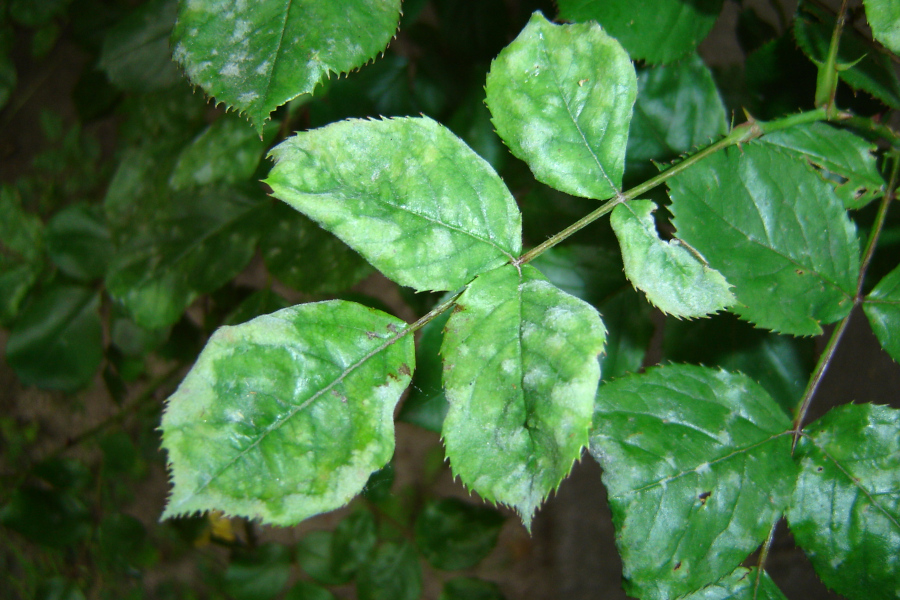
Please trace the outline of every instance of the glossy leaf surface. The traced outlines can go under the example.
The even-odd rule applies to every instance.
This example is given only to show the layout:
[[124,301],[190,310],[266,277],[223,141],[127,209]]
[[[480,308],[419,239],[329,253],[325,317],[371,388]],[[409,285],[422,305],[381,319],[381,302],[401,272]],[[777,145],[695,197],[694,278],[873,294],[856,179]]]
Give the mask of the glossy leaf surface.
[[757,568],[750,568],[740,567],[720,580],[692,594],[683,597],[682,600],[787,600],[784,595],[768,574],[764,572],[759,576]]
[[492,168],[446,128],[428,118],[402,118],[376,121],[348,120],[294,136],[271,151],[276,163],[267,180],[275,195],[317,222],[354,249],[392,280],[419,290],[454,290],[469,282],[475,275],[500,265],[517,256],[521,248],[521,217],[508,189]]
[[863,302],[863,309],[875,334],[881,345],[896,362],[900,363],[900,267],[897,267],[880,281]]
[[672,62],[692,52],[710,31],[722,8],[722,0],[660,0],[636,3],[625,0],[558,0],[559,18],[578,22],[595,20],[624,46],[634,60],[643,59],[652,64]]
[[162,423],[163,445],[167,450],[174,487],[164,514],[165,518],[213,509],[281,525],[295,524],[306,517],[340,507],[362,489],[371,473],[389,461],[394,448],[393,411],[414,367],[412,336],[401,336],[405,323],[378,311],[341,300],[291,307],[235,327],[222,327],[213,335],[194,367],[169,401]]
[[864,0],[867,19],[872,29],[873,36],[893,52],[900,56],[900,5],[894,0]]
[[628,137],[626,160],[630,175],[639,174],[649,179],[658,171],[650,164],[651,160],[668,161],[692,149],[704,146],[727,132],[726,113],[711,73],[698,55],[695,54],[674,64],[646,67],[637,72],[638,91]]
[[119,23],[106,32],[98,66],[105,72],[111,83],[123,90],[143,92],[164,88],[179,81],[182,77],[170,58],[168,37],[173,28],[178,0],[151,0],[129,14]]
[[[838,129],[821,122],[799,125],[766,135],[763,142],[780,147],[805,160],[821,171],[823,178],[833,186],[847,209],[861,208],[883,193],[885,184],[878,170],[874,153],[876,146],[846,130]],[[834,175],[846,180],[839,183],[834,181]]]
[[851,599],[894,599],[900,591],[900,429],[900,411],[886,406],[846,404],[833,409],[806,429],[795,454],[801,465],[801,472],[787,517],[797,544],[804,549],[822,579],[829,587]]
[[114,247],[111,233],[102,215],[95,206],[83,205],[71,205],[55,214],[47,224],[46,233],[47,251],[53,263],[69,276],[82,281],[89,281],[104,277],[110,260],[114,253]]
[[493,550],[505,518],[496,510],[486,506],[478,506],[467,503],[455,498],[444,498],[428,502],[417,518],[415,526],[415,539],[419,550],[425,558],[433,567],[444,570],[453,570],[464,569],[475,566]]
[[251,225],[264,203],[244,196],[234,190],[212,188],[176,199],[173,206],[124,242],[113,259],[106,281],[109,294],[124,306],[139,325],[149,329],[164,327],[176,322],[186,307],[201,294],[210,292],[225,284],[241,271],[253,255],[258,234]]
[[415,600],[420,597],[422,586],[422,574],[414,546],[409,542],[405,540],[399,542],[388,542],[378,548],[373,558],[360,573],[357,579],[357,595],[360,600]]
[[626,275],[635,287],[645,292],[649,301],[665,313],[678,317],[702,317],[731,306],[735,300],[724,277],[676,239],[668,242],[659,239],[652,213],[658,208],[650,200],[633,200],[615,207],[611,215],[611,223],[620,242]]
[[742,318],[777,332],[798,335],[815,335],[821,332],[820,323],[829,323],[844,317],[852,308],[859,268],[858,245],[855,230],[835,192],[806,163],[767,144],[751,143],[714,154],[670,179],[671,210],[678,236],[694,248],[733,285],[738,304],[731,309]]
[[636,90],[636,76],[628,56],[618,43],[595,24],[553,25],[539,13],[535,13],[524,30],[492,63],[486,86],[487,100],[498,133],[515,155],[527,163],[538,180],[555,188],[574,195],[598,199],[608,198],[620,191],[628,132]]
[[507,265],[478,277],[461,297],[448,323],[441,351],[444,361],[444,387],[450,407],[443,426],[443,437],[453,473],[486,500],[503,503],[516,509],[528,528],[535,510],[568,473],[586,443],[594,395],[600,374],[597,358],[603,347],[606,331],[594,307],[553,287],[532,267]]
[[13,323],[6,346],[6,360],[24,384],[72,392],[89,385],[103,358],[103,335],[99,313],[100,295],[90,288],[70,285],[59,285],[45,290],[35,298]]
[[397,30],[400,14],[400,0],[352,0],[338,3],[306,2],[298,3],[287,0],[258,0],[251,2],[240,0],[192,0],[181,3],[172,39],[175,60],[182,65],[192,82],[202,87],[208,94],[247,115],[259,133],[272,110],[300,95],[311,93],[319,82],[333,73],[344,73],[361,66],[381,53]]
[[180,152],[169,180],[169,184],[173,189],[178,190],[218,183],[230,184],[249,180],[254,173],[266,149],[274,138],[276,131],[274,126],[266,129],[266,135],[262,139],[239,118],[225,115],[206,128]]
[[788,503],[797,472],[790,458],[790,419],[762,388],[745,376],[702,367],[675,365],[648,370],[645,374],[627,376],[602,385],[598,392],[590,449],[592,455],[604,468],[604,482],[607,488],[629,595],[663,600],[694,592],[733,571],[766,537],[770,529]]

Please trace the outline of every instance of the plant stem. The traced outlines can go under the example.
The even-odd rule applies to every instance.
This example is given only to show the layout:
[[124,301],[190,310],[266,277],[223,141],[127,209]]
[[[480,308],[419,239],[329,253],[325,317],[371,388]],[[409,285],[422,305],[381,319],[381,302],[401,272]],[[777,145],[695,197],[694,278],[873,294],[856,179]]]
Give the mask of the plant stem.
[[891,176],[885,193],[881,200],[880,206],[863,254],[858,281],[856,303],[861,302],[862,288],[865,274],[870,263],[876,247],[878,239],[883,228],[888,208],[890,203],[895,196],[900,175],[900,153],[895,153],[891,155],[892,161]]
[[707,157],[725,148],[750,141],[765,134],[802,124],[825,120],[829,117],[824,108],[818,108],[811,111],[803,112],[768,122],[752,119],[732,129],[730,133],[716,142],[685,158],[652,178],[609,200],[597,209],[523,254],[511,264],[520,265],[527,263],[601,217],[611,212],[617,205],[638,197]]
[[757,571],[754,586],[753,599],[758,598],[759,590],[766,560],[774,539],[774,536],[779,522],[777,519],[771,527],[765,543],[764,544],[761,549],[757,563]]
[[835,24],[825,61],[818,68],[817,81],[814,104],[818,107],[825,107],[831,115],[835,110],[834,103],[838,80],[837,58],[841,34],[844,26],[847,4],[847,0],[843,0]]

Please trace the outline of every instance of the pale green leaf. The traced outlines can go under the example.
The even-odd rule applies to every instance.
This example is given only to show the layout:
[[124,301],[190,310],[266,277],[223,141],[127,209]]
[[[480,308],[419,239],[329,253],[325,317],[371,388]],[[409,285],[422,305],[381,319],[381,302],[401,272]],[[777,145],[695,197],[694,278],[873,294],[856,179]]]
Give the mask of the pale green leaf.
[[649,301],[664,312],[677,317],[702,317],[731,306],[735,300],[728,283],[720,273],[712,268],[694,251],[686,247],[677,239],[667,242],[659,239],[652,213],[657,206],[649,200],[633,200],[615,207],[611,215],[611,223],[619,240],[623,258],[625,273],[634,286],[645,293]]
[[180,153],[175,163],[169,182],[171,188],[177,190],[217,183],[231,184],[249,180],[256,170],[265,150],[269,146],[277,132],[275,126],[267,128],[263,140],[235,116],[225,116],[211,124],[187,145]]
[[125,18],[107,31],[104,39],[99,61],[99,66],[106,74],[110,82],[124,90],[143,92],[164,88],[178,82],[182,77],[170,58],[168,39],[174,23],[178,0],[151,0],[128,14]]
[[568,473],[586,443],[594,395],[600,374],[597,357],[603,348],[605,329],[594,307],[553,287],[534,267],[507,265],[478,277],[460,298],[448,323],[441,351],[444,358],[444,386],[450,407],[443,425],[443,438],[454,475],[488,501],[504,503],[516,509],[528,528],[535,510]]
[[170,517],[214,509],[279,525],[293,525],[308,517],[340,507],[362,490],[370,474],[388,462],[394,450],[393,410],[410,377],[414,364],[412,336],[403,334],[405,323],[378,311],[340,300],[291,307],[235,327],[219,328],[169,402],[162,420],[163,446],[168,452],[173,489],[163,517]]
[[348,0],[340,2],[293,2],[287,0],[182,0],[172,39],[175,60],[183,66],[190,79],[218,100],[246,114],[260,133],[266,120],[274,109],[302,94],[312,93],[317,84],[333,73],[340,74],[362,66],[384,50],[397,28],[400,16],[400,0]]
[[24,384],[73,392],[88,385],[93,379],[103,357],[103,333],[99,314],[100,298],[98,293],[90,288],[70,285],[58,285],[41,291],[13,323],[6,346],[6,360]]
[[[884,192],[885,183],[878,170],[874,153],[876,146],[846,130],[838,129],[822,122],[818,122],[796,126],[763,136],[762,141],[785,149],[792,154],[802,158],[821,171],[824,180],[831,184],[847,209],[857,209],[864,206]],[[839,176],[843,181],[834,181],[834,176]]]
[[896,0],[864,0],[866,16],[875,38],[896,54],[900,56],[900,3]]
[[788,515],[788,522],[798,545],[804,549],[820,577],[829,587],[853,600],[896,599],[900,593],[900,434],[900,411],[886,406],[847,404],[834,409],[806,429],[795,454],[801,465],[801,471]]
[[863,309],[877,338],[881,345],[896,362],[900,363],[900,265],[880,281],[864,300]]
[[498,133],[515,155],[527,163],[538,180],[555,188],[574,195],[598,199],[609,198],[620,191],[628,132],[637,87],[634,69],[627,55],[618,43],[594,23],[555,26],[536,11],[520,35],[493,60],[486,84],[487,100]]
[[256,246],[257,232],[251,223],[265,203],[245,196],[235,190],[225,190],[212,188],[174,200],[174,206],[146,226],[132,231],[112,260],[106,280],[107,289],[112,297],[124,306],[138,324],[150,330],[176,323],[186,307],[199,295],[213,291],[235,277],[251,259]]
[[720,580],[692,594],[682,597],[681,600],[788,600],[766,572],[760,576],[757,567],[751,568],[740,567]]
[[641,174],[649,177],[655,175],[656,171],[649,161],[665,161],[673,159],[694,148],[703,146],[727,132],[726,113],[710,71],[699,57],[695,54],[673,65],[645,67],[637,73],[638,91],[628,137],[626,160],[630,175]]
[[595,20],[624,46],[633,59],[643,59],[650,63],[669,63],[694,51],[712,28],[722,8],[723,0],[659,0],[636,3],[629,0],[558,0],[559,18],[578,22]]
[[[853,89],[867,92],[891,108],[900,109],[900,80],[889,55],[875,50],[868,41],[853,28],[844,26],[836,59],[840,65],[853,65],[838,72],[839,77]],[[801,4],[794,22],[794,33],[796,41],[805,54],[814,62],[823,63],[826,59],[835,22],[835,17],[824,9],[807,2]]]
[[767,144],[756,142],[716,153],[668,180],[677,235],[694,248],[733,285],[738,302],[731,310],[744,319],[777,332],[798,335],[816,335],[822,332],[820,324],[833,322],[848,314],[853,305],[859,268],[859,252],[855,229],[833,189],[804,161]]
[[442,125],[426,117],[370,121],[348,120],[296,135],[271,150],[276,163],[266,182],[272,187],[274,195],[309,216],[365,257],[369,262],[393,280],[419,290],[456,290],[479,274],[513,259],[521,251],[521,216],[508,189],[489,165]]
[[790,419],[763,389],[744,375],[700,367],[681,365],[649,369],[645,374],[628,376],[606,383],[598,390],[590,451],[604,469],[604,482],[608,490],[628,594],[641,598],[663,600],[694,592],[732,572],[766,537],[788,503],[797,473],[790,456]]

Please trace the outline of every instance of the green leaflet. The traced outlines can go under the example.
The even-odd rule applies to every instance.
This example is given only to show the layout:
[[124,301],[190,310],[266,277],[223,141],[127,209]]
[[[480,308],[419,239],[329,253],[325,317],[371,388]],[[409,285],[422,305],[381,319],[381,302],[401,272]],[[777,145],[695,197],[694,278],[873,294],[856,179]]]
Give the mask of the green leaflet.
[[163,447],[167,450],[174,487],[163,516],[170,517],[216,509],[278,525],[292,525],[312,515],[338,508],[362,490],[370,474],[388,462],[394,449],[393,408],[409,382],[414,363],[412,336],[403,335],[404,322],[378,311],[345,301],[331,301],[290,307],[239,326],[221,328],[213,335],[197,362],[168,403],[162,422]]
[[124,306],[139,325],[148,329],[164,327],[176,322],[186,307],[199,295],[213,291],[235,277],[252,258],[258,235],[254,228],[249,226],[265,202],[247,198],[237,191],[213,188],[191,193],[187,198],[175,199],[172,207],[148,226],[138,231],[118,249],[107,274],[106,283],[110,295]]
[[900,55],[900,4],[895,0],[864,0],[866,16],[872,30],[874,38],[883,44],[893,52]]
[[104,39],[98,66],[105,72],[110,82],[120,89],[139,92],[151,91],[167,87],[181,80],[181,75],[170,59],[168,38],[175,20],[177,0],[151,0],[130,13],[120,22],[108,30]]
[[722,8],[723,0],[656,0],[652,2],[635,3],[628,0],[558,0],[559,18],[578,22],[595,20],[623,45],[633,59],[643,59],[650,63],[669,63],[693,52],[710,31]]
[[822,332],[820,323],[830,323],[848,314],[853,305],[859,268],[858,245],[855,229],[830,185],[824,183],[808,164],[767,144],[755,142],[714,154],[668,180],[672,201],[671,210],[679,237],[696,249],[733,285],[738,304],[731,309],[742,318],[777,332],[798,335],[816,335]]
[[11,186],[3,185],[0,189],[0,323],[7,324],[18,312],[21,304],[43,270],[44,228],[39,216],[24,212],[18,193]]
[[[859,209],[884,193],[885,183],[878,170],[874,153],[876,146],[846,130],[838,129],[822,122],[817,122],[795,126],[763,136],[762,141],[785,149],[792,154],[802,158],[821,171],[824,180],[831,184],[847,209]],[[846,180],[840,183],[833,181],[835,175]]]
[[223,588],[233,600],[273,600],[284,588],[291,575],[291,553],[289,548],[279,544],[268,543],[248,551],[236,551],[225,572],[223,579]]
[[645,292],[649,301],[664,312],[677,317],[702,317],[731,306],[735,300],[724,277],[676,239],[669,242],[662,241],[658,236],[652,213],[657,206],[649,200],[633,200],[615,207],[611,215],[611,223],[619,240],[626,274],[635,287]]
[[671,65],[647,67],[639,70],[637,75],[638,91],[628,137],[626,161],[629,176],[641,175],[648,179],[658,172],[648,161],[669,161],[692,149],[705,145],[727,132],[726,112],[709,69],[698,55],[694,54],[679,62]]
[[896,362],[900,363],[900,265],[880,281],[864,300],[863,309],[881,345]]
[[757,567],[750,568],[740,567],[720,580],[692,594],[682,597],[681,600],[788,600],[766,572],[759,576]]
[[848,404],[836,408],[806,429],[795,454],[801,465],[801,471],[787,517],[797,544],[804,549],[822,580],[831,588],[851,599],[870,600],[897,598],[900,593],[900,431],[900,411],[885,406]]
[[438,600],[505,600],[505,597],[496,583],[471,577],[457,577],[446,582]]
[[350,0],[339,2],[292,2],[287,0],[182,0],[172,38],[175,60],[182,65],[191,80],[217,99],[246,114],[261,135],[265,120],[274,109],[299,95],[311,93],[317,84],[332,73],[340,74],[359,67],[372,59],[385,48],[397,29],[400,15],[400,0]]
[[251,179],[265,151],[269,147],[277,132],[274,126],[268,128],[263,138],[255,134],[245,123],[235,116],[226,115],[210,125],[185,147],[180,153],[175,163],[169,182],[170,188],[177,190],[217,183],[229,184],[242,182]]
[[103,358],[103,334],[99,312],[100,297],[97,292],[87,287],[68,285],[56,285],[38,294],[13,323],[6,346],[6,359],[23,384],[72,392],[89,385]]
[[641,375],[631,375],[604,384],[598,391],[590,444],[591,455],[604,467],[604,482],[608,490],[628,594],[645,599],[667,599],[694,592],[733,571],[767,536],[770,528],[788,503],[797,472],[790,458],[790,419],[765,391],[744,375],[686,365],[653,368]]
[[620,191],[629,125],[637,87],[634,68],[621,46],[594,23],[571,25],[554,25],[536,11],[521,34],[496,57],[487,78],[486,100],[498,133],[515,155],[527,163],[537,179],[555,188],[574,195],[598,199],[609,198]]
[[408,540],[397,542],[387,542],[378,548],[372,560],[364,565],[357,578],[357,599],[362,600],[417,600],[422,594],[422,571],[415,548]]
[[[837,60],[839,64],[851,65],[849,69],[839,71],[839,77],[854,89],[864,91],[874,96],[891,108],[900,109],[900,80],[894,70],[890,55],[872,50],[872,46],[858,33],[852,27],[844,27],[839,47]],[[806,55],[815,62],[820,63],[825,61],[835,23],[834,17],[815,5],[805,2],[800,4],[794,23],[794,32],[797,43]]]
[[277,162],[266,181],[272,188],[274,195],[309,216],[365,257],[371,264],[398,283],[420,290],[456,290],[479,274],[513,259],[521,250],[521,216],[508,189],[492,168],[446,128],[426,117],[371,121],[347,120],[291,137],[270,152]]
[[435,568],[449,571],[465,569],[475,566],[493,550],[505,519],[501,513],[491,507],[470,504],[456,498],[443,498],[427,502],[417,517],[415,525],[415,539],[417,547],[425,559]]
[[53,262],[65,274],[78,280],[86,282],[104,277],[111,258],[114,254],[111,232],[106,225],[105,220],[97,205],[73,204],[56,213],[47,224],[46,231],[47,252]]
[[477,277],[459,299],[447,326],[441,353],[444,358],[444,387],[450,407],[443,424],[443,438],[454,475],[488,501],[504,503],[517,510],[527,528],[534,512],[569,472],[586,442],[594,396],[600,374],[597,356],[603,349],[605,326],[594,308],[551,285],[534,267],[507,265]]

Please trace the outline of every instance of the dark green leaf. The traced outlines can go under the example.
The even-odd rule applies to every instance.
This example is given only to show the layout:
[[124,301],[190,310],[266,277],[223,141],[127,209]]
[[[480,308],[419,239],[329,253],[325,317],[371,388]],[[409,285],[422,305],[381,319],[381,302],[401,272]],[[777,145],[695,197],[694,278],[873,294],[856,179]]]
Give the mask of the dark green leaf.
[[415,529],[416,543],[420,552],[429,563],[436,568],[446,570],[456,570],[469,568],[475,566],[493,550],[505,518],[493,508],[473,505],[454,498],[444,498],[427,502],[416,520]]
[[627,0],[558,0],[560,11],[559,18],[574,21],[596,21],[625,47],[633,59],[643,59],[651,63],[665,63],[674,61],[693,52],[710,31],[722,8],[723,0],[657,0],[651,3],[634,3]]
[[649,369],[645,374],[628,376],[603,384],[598,391],[590,451],[602,467],[617,532],[617,544],[622,558],[627,593],[637,597],[663,600],[694,592],[733,571],[766,537],[788,503],[797,473],[790,456],[790,419],[764,390],[745,376],[706,368],[683,365]]
[[813,108],[814,94],[809,91],[816,88],[817,69],[798,48],[790,32],[786,31],[779,37],[764,44],[747,57],[744,70],[747,92],[746,96],[742,95],[741,102],[748,104],[753,115],[760,119],[773,119],[798,110],[808,110]]
[[610,248],[573,244],[558,246],[552,248],[535,258],[530,264],[544,274],[551,283],[568,293],[594,305],[599,306],[624,289],[632,289],[624,275],[621,255],[615,245]]
[[379,547],[373,559],[363,567],[357,579],[357,592],[359,600],[417,600],[421,594],[422,582],[422,573],[415,550],[411,543],[404,541],[398,542],[388,542]]
[[400,16],[400,0],[350,0],[339,3],[294,3],[284,0],[229,1],[225,4],[210,0],[181,2],[173,38],[175,60],[183,66],[191,80],[217,99],[246,114],[261,134],[265,120],[275,108],[302,94],[311,93],[319,82],[333,73],[341,74],[361,66],[383,51],[396,31]]
[[766,572],[759,576],[757,568],[750,568],[740,567],[720,580],[692,594],[682,597],[681,600],[788,600]]
[[863,302],[863,309],[881,345],[896,362],[900,363],[900,265],[880,281]]
[[333,294],[345,291],[372,273],[372,269],[358,253],[350,249],[346,244],[302,214],[281,201],[272,206],[266,217],[267,223],[260,240],[260,247],[266,266],[273,276],[286,285],[296,290],[311,294]]
[[272,290],[265,289],[255,291],[242,301],[225,319],[222,324],[227,325],[237,325],[251,320],[259,316],[277,311],[290,306],[290,303],[280,295]]
[[249,180],[255,172],[264,152],[269,147],[278,130],[274,125],[266,129],[262,139],[237,116],[226,115],[208,126],[181,151],[176,161],[168,184],[176,190],[198,187],[215,183],[232,184]]
[[98,293],[91,289],[77,286],[61,285],[45,290],[22,312],[13,324],[6,347],[6,359],[23,383],[47,389],[57,389],[71,392],[87,386],[91,381],[101,362],[103,354],[102,328],[99,314],[100,298]]
[[535,511],[568,473],[586,443],[592,404],[600,374],[597,358],[603,347],[606,331],[594,307],[554,287],[533,267],[507,265],[478,277],[460,298],[448,323],[441,352],[444,358],[444,386],[450,407],[443,426],[444,442],[454,475],[488,501],[504,503],[516,509],[528,528]]
[[368,561],[377,543],[375,518],[369,510],[360,510],[341,520],[334,532],[331,551],[334,572],[340,576],[342,580],[346,581],[355,576],[360,567]]
[[[362,492],[363,496],[368,500],[377,504],[390,500],[391,492],[395,478],[395,471],[393,462],[389,462],[387,465],[371,474]],[[420,368],[417,363],[417,373]]]
[[671,319],[666,321],[663,354],[663,360],[705,365],[743,373],[759,384],[774,398],[787,414],[792,414],[804,392],[814,365],[814,340],[807,338],[797,338],[780,335],[754,328],[751,324],[738,320],[734,315],[722,314],[711,318],[694,322],[678,321]]
[[788,515],[789,524],[798,545],[804,549],[822,579],[829,587],[853,600],[896,598],[900,585],[900,424],[900,411],[885,406],[847,404],[832,410],[805,430],[794,454],[802,467]]
[[71,0],[10,0],[8,4],[9,16],[20,25],[30,28],[36,28],[46,24],[56,17],[62,14]]
[[123,90],[143,92],[164,88],[180,81],[181,76],[170,58],[168,39],[173,27],[178,0],[151,0],[133,11],[106,32],[98,66],[104,70],[112,83]]
[[457,577],[446,582],[438,600],[506,600],[500,589],[495,583],[471,577]]
[[485,103],[485,91],[479,86],[474,86],[447,122],[447,126],[493,167],[496,171],[501,171],[509,156],[508,152],[500,138],[495,131],[491,119],[491,114]]
[[123,513],[114,513],[103,518],[98,528],[98,538],[99,548],[106,565],[117,570],[126,570],[146,566],[152,562],[155,552],[154,547],[150,544],[145,527],[138,519]]
[[298,581],[288,591],[283,597],[283,600],[335,600],[334,595],[326,589],[312,583],[302,581]]
[[[835,128],[825,123],[818,122],[809,124],[800,125],[766,135],[762,141],[785,149],[808,162],[819,170],[825,180],[831,184],[847,209],[856,209],[861,208],[884,193],[885,183],[878,170],[874,153],[878,147],[847,131]],[[834,181],[835,175],[844,180],[840,182]]]
[[60,577],[50,577],[41,581],[38,586],[34,596],[35,600],[85,600],[85,596],[75,583],[67,581]]
[[257,232],[252,225],[266,203],[246,196],[236,190],[212,188],[173,200],[173,207],[142,230],[134,231],[119,249],[110,267],[106,280],[109,294],[125,307],[137,324],[148,329],[156,329],[168,326],[176,322],[186,307],[199,295],[213,291],[237,275],[251,259],[256,246]]
[[57,213],[47,224],[46,229],[47,251],[51,259],[61,271],[73,278],[87,282],[105,276],[108,264],[114,253],[112,236],[98,207],[81,204],[74,204]]
[[146,230],[148,223],[166,211],[171,205],[171,193],[168,186],[168,179],[181,146],[178,141],[172,142],[168,136],[162,135],[163,140],[156,140],[137,146],[133,146],[125,149],[107,190],[104,200],[104,208],[109,226],[121,237],[132,238],[136,231]]
[[492,63],[486,86],[487,100],[498,133],[515,155],[527,163],[538,180],[562,191],[587,198],[604,199],[620,192],[628,132],[637,85],[633,66],[621,46],[594,23],[571,25],[554,25],[535,12],[524,30]]
[[0,509],[0,523],[33,541],[46,546],[57,547],[69,546],[87,537],[91,531],[90,514],[87,508],[76,495],[67,491],[50,490],[26,485],[13,490],[9,502]]
[[43,267],[44,234],[43,225],[39,217],[28,213],[22,209],[20,198],[13,188],[3,185],[0,189],[0,324],[6,325],[16,316],[25,297],[36,281]]
[[894,0],[864,0],[867,19],[872,29],[873,35],[876,39],[896,54],[900,56],[900,5]]
[[235,600],[270,600],[276,597],[285,586],[290,576],[291,553],[287,546],[271,543],[259,547],[250,552],[239,554],[232,559],[224,575],[224,590]]
[[450,310],[440,315],[423,327],[416,349],[416,361],[417,367],[408,396],[405,399],[398,416],[399,420],[417,425],[427,430],[440,434],[448,408],[448,404],[443,388],[443,365],[440,355],[440,350],[443,338],[443,331],[450,316]]
[[620,242],[626,275],[635,287],[643,291],[649,301],[665,313],[681,318],[703,317],[733,305],[735,299],[725,278],[694,251],[675,238],[668,242],[660,240],[652,214],[658,207],[650,200],[633,200],[616,206],[611,215],[610,221]]
[[651,320],[652,308],[643,296],[631,288],[625,288],[611,296],[599,306],[599,311],[609,326],[604,354],[600,356],[601,380],[607,381],[629,373],[637,372],[643,364],[654,330],[654,326]]
[[799,335],[816,335],[822,332],[820,324],[833,322],[848,314],[853,305],[859,268],[859,252],[855,229],[830,185],[826,184],[808,164],[767,144],[755,142],[716,153],[668,180],[677,235],[692,246],[733,285],[738,304],[731,309],[742,318],[777,332]]
[[690,150],[706,145],[727,132],[726,112],[710,72],[699,56],[695,54],[675,64],[642,68],[637,75],[638,91],[628,137],[626,159],[629,176],[641,175],[645,178],[655,175],[656,170],[649,161],[669,161]]
[[[852,27],[843,27],[837,58],[838,64],[851,65],[848,69],[838,71],[839,77],[851,87],[869,93],[891,108],[900,109],[900,83],[889,54],[879,52],[871,47],[864,38]],[[819,64],[825,61],[836,19],[823,9],[808,2],[803,2],[798,11],[798,15],[794,22],[794,34],[798,44],[808,57]]]
[[277,162],[266,181],[277,196],[310,217],[348,244],[394,281],[421,290],[455,290],[480,273],[500,265],[517,256],[521,248],[521,216],[510,193],[493,169],[447,129],[428,118],[400,118],[380,121],[343,121],[289,138],[270,152]]
[[168,404],[162,423],[163,445],[168,452],[174,489],[164,514],[165,518],[213,509],[281,525],[294,524],[311,515],[339,508],[361,490],[372,472],[382,467],[394,453],[393,410],[409,381],[414,362],[412,336],[404,335],[405,323],[388,315],[349,302],[332,301],[291,307],[235,327],[223,327],[214,334],[194,366]]
[[0,110],[6,105],[16,88],[17,80],[17,74],[15,66],[11,58],[6,51],[0,50]]

